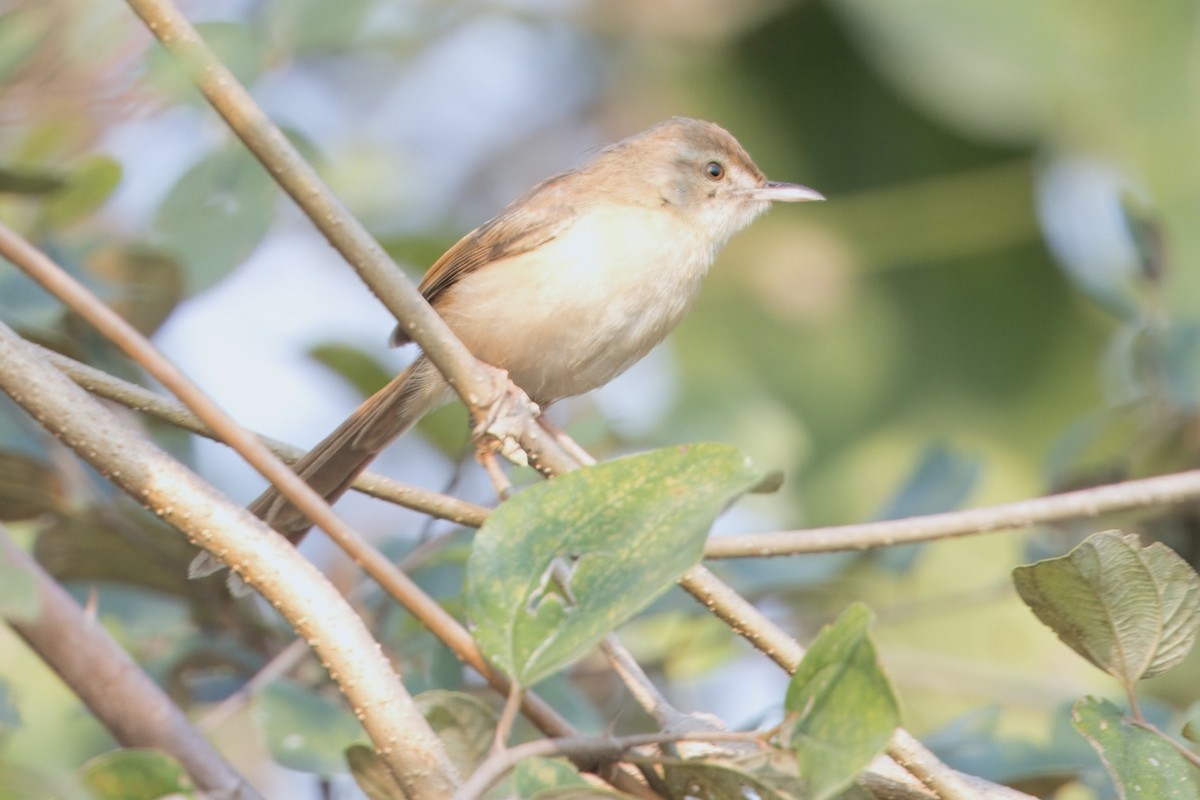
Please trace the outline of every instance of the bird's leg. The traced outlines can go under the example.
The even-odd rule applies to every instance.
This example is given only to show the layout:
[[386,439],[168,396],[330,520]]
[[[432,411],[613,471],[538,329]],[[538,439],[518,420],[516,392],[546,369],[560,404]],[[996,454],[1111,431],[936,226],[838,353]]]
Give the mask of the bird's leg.
[[491,376],[496,390],[491,401],[471,409],[473,426],[472,434],[476,447],[476,458],[489,476],[500,498],[505,500],[511,493],[512,487],[497,458],[497,453],[513,463],[524,466],[529,464],[528,456],[519,444],[519,436],[525,422],[531,417],[537,417],[540,411],[524,392],[510,380],[506,371],[483,364]]

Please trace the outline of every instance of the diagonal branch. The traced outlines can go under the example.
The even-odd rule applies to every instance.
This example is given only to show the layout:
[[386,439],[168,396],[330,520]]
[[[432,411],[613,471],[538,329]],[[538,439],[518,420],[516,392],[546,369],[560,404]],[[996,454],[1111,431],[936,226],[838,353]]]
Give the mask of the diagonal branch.
[[[0,223],[0,253],[21,268],[45,280],[39,281],[107,334],[136,353],[138,363],[187,400],[188,406],[209,426],[244,456],[249,452],[274,471],[284,472],[275,485],[298,483],[308,509],[304,509],[348,555],[443,642],[502,694],[509,693],[510,680],[486,661],[467,630],[399,568],[331,512],[328,505],[280,461],[258,439],[236,425],[132,328],[29,244]],[[206,500],[199,500],[199,512],[180,498],[177,505],[189,507],[186,518],[165,513],[162,508],[175,509],[174,497],[154,496],[160,506],[152,506],[143,486],[132,489],[126,481],[132,468],[122,459],[132,458],[120,445],[128,434],[149,448],[134,464],[140,473],[151,459],[169,462],[168,474],[183,470],[188,480],[198,479],[133,431],[123,430],[116,419],[64,375],[38,358],[38,351],[0,323],[0,387],[20,403],[27,393],[34,403],[56,386],[69,393],[67,405],[87,403],[105,414],[106,423],[90,423],[104,429],[116,427],[112,440],[82,452],[76,445],[80,421],[64,410],[61,425],[51,429],[90,463],[201,546],[215,552],[272,601],[271,588],[278,582],[302,581],[297,575],[321,574],[286,541],[271,531],[275,549],[248,551],[220,525],[237,526],[237,520],[223,518],[220,524],[196,527],[196,518],[208,519]],[[521,711],[548,735],[571,735],[573,729],[552,707],[528,692]],[[379,697],[392,697],[394,687],[372,699],[360,696],[362,706],[380,709]],[[41,391],[28,392],[29,382],[37,377],[46,383]],[[205,483],[203,491],[218,498],[224,509],[229,502]],[[28,381],[24,381],[17,361],[30,363]],[[304,571],[281,570],[278,564],[303,564]],[[31,409],[31,413],[49,427],[43,408]],[[239,508],[258,528],[269,530],[258,518]],[[378,654],[378,645],[369,639],[364,651]],[[393,763],[403,764],[402,756],[392,752]],[[351,613],[358,629],[365,633],[360,619]],[[288,619],[303,634],[299,620]],[[353,657],[354,649],[346,649],[347,657]],[[321,583],[333,591],[322,575]],[[5,362],[11,352],[12,363]]]
[[401,324],[406,335],[418,344],[458,394],[475,420],[493,420],[502,410],[507,434],[515,438],[534,466],[544,472],[568,469],[575,463],[556,442],[546,436],[530,412],[528,400],[513,407],[513,399],[525,396],[505,378],[500,385],[494,371],[475,359],[360,222],[349,213],[313,169],[259,107],[231,72],[221,63],[170,0],[126,0],[164,47],[183,65],[203,95],[260,162]]
[[89,617],[79,605],[34,559],[17,547],[0,525],[0,561],[6,561],[33,579],[37,595],[37,610],[27,616],[14,613],[4,619],[63,680],[122,746],[151,748],[165,752],[181,764],[198,787],[207,794],[232,800],[255,800],[261,797],[191,724],[185,715],[93,618]]
[[456,772],[439,740],[407,694],[396,673],[360,619],[318,570],[262,521],[228,499],[123,422],[42,358],[6,325],[0,324],[0,388],[81,457],[129,494],[193,540],[222,553],[244,571],[249,564],[257,587],[320,656],[409,797],[434,800],[447,796],[458,782]]

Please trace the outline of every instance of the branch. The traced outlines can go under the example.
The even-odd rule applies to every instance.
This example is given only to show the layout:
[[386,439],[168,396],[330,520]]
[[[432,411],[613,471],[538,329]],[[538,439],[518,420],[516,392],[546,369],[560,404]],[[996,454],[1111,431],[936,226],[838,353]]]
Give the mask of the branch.
[[38,355],[7,326],[0,323],[0,388],[100,473],[191,539],[224,554],[238,568],[255,565],[252,571],[257,587],[319,655],[410,798],[442,798],[452,793],[457,774],[438,739],[405,691],[395,671],[356,614],[318,570],[261,520],[235,504],[120,420]]
[[[493,689],[505,697],[509,691],[510,680],[485,660],[468,631],[408,578],[402,564],[397,566],[357,536],[353,542],[339,542],[347,554],[387,592],[406,608],[463,661],[482,675]],[[211,429],[180,405],[149,391],[30,343],[25,346],[61,369],[85,389],[193,432],[215,438]],[[448,497],[402,485],[383,477],[365,474],[355,483],[356,487],[375,497],[411,506],[476,528],[488,513],[487,509]],[[570,736],[576,730],[547,703],[531,692],[526,692],[521,713],[548,736]],[[299,449],[262,437],[285,458],[301,453]],[[629,784],[625,776],[613,776],[626,791],[636,791],[637,787]]]
[[13,614],[5,619],[27,644],[56,672],[122,746],[160,749],[177,760],[204,793],[232,800],[261,800],[261,795],[216,751],[165,693],[108,634],[33,558],[16,546],[0,524],[0,559],[15,566],[33,579],[37,593],[37,610],[29,617]]
[[[505,377],[501,386],[493,370],[475,359],[360,222],[350,214],[277,127],[268,118],[230,71],[221,63],[170,0],[126,0],[168,52],[180,61],[204,96],[259,161],[359,275],[448,381],[477,421],[493,420],[500,414],[505,427],[499,438],[514,437],[538,470],[558,472],[574,466],[574,462],[555,441],[545,435],[528,409],[529,401],[513,403],[513,392],[524,397]],[[299,509],[320,526],[319,522],[303,508]]]
[[749,558],[864,549],[1027,527],[1038,524],[1098,516],[1106,513],[1178,503],[1200,499],[1200,469],[1129,481],[993,506],[887,521],[769,533],[728,536],[709,540],[705,552],[706,558]]
[[[770,533],[730,535],[708,541],[705,558],[742,558],[856,550],[1022,528],[1045,523],[1095,517],[1108,513],[1200,500],[1200,469],[1152,477],[980,508],[883,521]],[[31,345],[79,385],[93,393],[205,437],[220,440],[212,431],[182,405],[151,391],[36,345]],[[354,484],[356,491],[461,525],[479,527],[489,512],[487,508],[443,494],[404,484],[366,471]],[[304,453],[300,448],[260,435],[260,439],[289,463]]]
[[[26,342],[42,356],[87,391],[195,434],[223,443],[214,431],[183,405],[145,388],[121,379],[31,342]],[[374,473],[365,472],[353,483],[353,488],[367,495],[462,525],[478,528],[489,513],[487,508],[447,495],[402,483]],[[256,437],[287,463],[293,463],[301,458],[305,451],[301,448],[255,433]]]

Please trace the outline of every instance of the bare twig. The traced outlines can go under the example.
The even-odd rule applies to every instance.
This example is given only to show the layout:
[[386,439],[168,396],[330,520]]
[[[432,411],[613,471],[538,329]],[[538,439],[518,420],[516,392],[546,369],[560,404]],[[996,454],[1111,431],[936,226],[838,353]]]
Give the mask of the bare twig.
[[660,729],[671,730],[685,715],[675,709],[653,683],[615,634],[610,634],[604,638],[601,646],[611,665],[635,700],[656,722]]
[[1164,506],[1200,499],[1200,470],[1191,470],[987,507],[886,521],[781,532],[736,535],[709,540],[705,552],[707,558],[745,558],[864,549],[989,532],[1029,527],[1038,524],[1093,517],[1108,513],[1155,506]]
[[494,739],[493,752],[500,752],[507,749],[513,726],[525,692],[523,688],[514,684],[509,693],[496,726]]
[[391,664],[384,657],[360,619],[324,577],[288,543],[256,517],[230,501],[115,416],[38,355],[8,327],[0,323],[0,388],[81,457],[129,494],[187,536],[227,555],[236,566],[256,565],[251,574],[258,587],[321,658],[410,798],[442,798],[452,792],[457,774],[439,741],[406,693]]
[[61,678],[122,746],[158,749],[176,759],[204,793],[232,800],[255,800],[261,797],[190,723],[185,715],[93,618],[34,560],[12,542],[0,524],[0,557],[32,578],[36,586],[37,610],[28,617],[13,615],[5,620]]

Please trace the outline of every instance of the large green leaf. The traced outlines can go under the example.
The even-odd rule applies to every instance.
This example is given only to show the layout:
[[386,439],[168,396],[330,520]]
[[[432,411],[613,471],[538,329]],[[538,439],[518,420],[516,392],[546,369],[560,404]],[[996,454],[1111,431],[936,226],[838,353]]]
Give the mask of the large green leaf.
[[1129,687],[1141,679],[1156,676],[1176,666],[1192,648],[1200,622],[1200,577],[1184,560],[1160,542],[1142,548],[1136,535],[1109,531],[1094,534],[1066,555],[1014,569],[1013,580],[1023,600],[1066,644]]
[[167,248],[185,264],[189,291],[195,292],[212,286],[245,260],[266,233],[274,217],[277,187],[264,170],[244,148],[235,147],[210,154],[190,169],[176,182],[159,208],[154,223],[157,244]]
[[478,643],[487,656],[526,687],[583,655],[610,631],[647,606],[701,557],[703,542],[714,519],[737,497],[763,483],[764,475],[738,450],[716,443],[662,449],[585,468],[528,488],[500,506],[479,530],[467,567],[466,601]]
[[[262,30],[246,21],[234,22],[213,21],[195,23],[195,30],[221,61],[243,86],[252,84],[261,73],[270,45]],[[183,62],[176,54],[166,52],[163,48],[154,47],[146,55],[146,79],[157,90],[171,99],[200,103],[203,99],[189,75],[196,67]]]
[[442,742],[454,766],[464,775],[469,775],[484,761],[494,744],[497,716],[494,710],[480,699],[464,693],[440,690],[431,690],[417,695],[414,699],[415,704]]
[[255,697],[254,709],[274,760],[289,768],[326,776],[344,773],[347,769],[344,752],[348,744],[356,740],[364,741],[368,738],[355,717],[344,708],[290,681],[279,680],[272,683]]
[[854,779],[887,744],[900,722],[899,707],[890,683],[882,669],[868,631],[872,616],[866,606],[856,603],[848,607],[832,625],[824,627],[806,653],[793,676],[786,695],[785,709],[795,717],[787,732],[799,766],[800,775],[807,785],[809,800],[825,800],[848,788]]
[[377,755],[372,747],[362,744],[354,744],[346,749],[345,756],[350,772],[356,783],[369,800],[406,800],[408,796],[385,762]]
[[182,797],[194,797],[192,782],[178,762],[161,752],[149,750],[130,749],[120,750],[97,757],[81,768],[81,776],[84,784],[96,800],[156,800],[165,796]]
[[1142,799],[1147,800],[1191,800],[1200,796],[1200,770],[1189,764],[1173,746],[1160,736],[1135,724],[1123,715],[1118,707],[1107,701],[1089,697],[1076,703],[1073,713],[1073,723],[1076,729],[1096,750],[1117,787],[1118,794],[1124,800]]
[[83,218],[103,205],[120,182],[122,172],[120,164],[110,157],[102,155],[94,155],[85,159],[74,168],[65,187],[48,198],[42,208],[41,224],[51,229],[59,228]]
[[804,783],[797,774],[794,760],[781,761],[782,751],[770,750],[737,758],[719,759],[692,759],[677,762],[669,761],[663,764],[664,776],[672,797],[691,798],[698,800],[717,800],[746,797],[748,791],[765,800],[808,800]]
[[[512,790],[516,798],[523,800],[540,796],[549,790],[589,788],[591,786],[582,777],[576,768],[564,759],[530,758],[518,762],[511,775]],[[605,794],[596,796],[620,796]]]
[[366,352],[348,343],[333,341],[319,343],[309,347],[307,353],[308,357],[335,373],[364,397],[370,396],[389,382],[394,373]]

